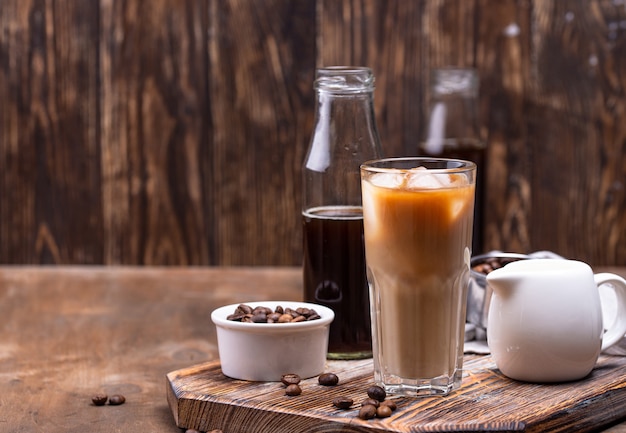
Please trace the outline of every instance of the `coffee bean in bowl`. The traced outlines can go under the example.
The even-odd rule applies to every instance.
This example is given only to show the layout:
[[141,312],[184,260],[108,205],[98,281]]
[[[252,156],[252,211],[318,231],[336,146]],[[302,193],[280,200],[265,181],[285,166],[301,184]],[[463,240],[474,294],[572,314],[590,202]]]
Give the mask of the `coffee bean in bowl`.
[[[334,316],[333,311],[325,306],[310,303],[289,301],[266,301],[264,302],[247,302],[228,305],[218,308],[211,313],[211,318],[216,327],[220,361],[223,374],[231,378],[250,381],[263,381],[280,382],[286,371],[303,379],[310,378],[323,372],[326,362],[329,328]],[[292,318],[274,321],[264,320],[259,317],[256,322],[243,320],[243,316],[254,316],[265,315],[266,319],[277,312],[281,316],[288,315]]]
[[258,306],[254,308],[246,304],[239,304],[235,309],[233,313],[227,316],[227,320],[249,323],[292,323],[320,319],[319,315],[313,308],[301,307],[294,309],[289,307],[284,308],[280,305],[276,305],[274,309],[263,306]]

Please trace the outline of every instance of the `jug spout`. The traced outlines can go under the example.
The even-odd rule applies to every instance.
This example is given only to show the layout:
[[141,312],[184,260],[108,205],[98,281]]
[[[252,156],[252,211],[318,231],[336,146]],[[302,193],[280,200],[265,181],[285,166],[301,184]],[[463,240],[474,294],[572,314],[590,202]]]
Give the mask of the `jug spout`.
[[549,287],[559,285],[554,283],[558,280],[562,270],[557,264],[561,264],[566,261],[551,259],[531,259],[527,260],[521,260],[510,263],[501,268],[495,270],[488,274],[486,279],[491,288],[497,293],[505,294],[506,292],[510,292],[523,283],[521,282],[531,280],[535,282],[534,287],[538,281],[544,283]]
[[487,283],[495,292],[504,296],[514,290],[520,279],[523,275],[518,272],[511,271],[504,267],[493,271],[486,276]]

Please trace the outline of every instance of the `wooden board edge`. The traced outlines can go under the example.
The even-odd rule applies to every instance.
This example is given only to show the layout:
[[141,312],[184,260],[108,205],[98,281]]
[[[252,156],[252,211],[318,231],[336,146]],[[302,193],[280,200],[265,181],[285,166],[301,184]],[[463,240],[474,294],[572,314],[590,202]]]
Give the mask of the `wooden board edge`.
[[178,398],[174,390],[173,381],[171,376],[172,372],[165,375],[166,389],[166,396],[168,405],[171,411],[174,418],[175,424],[180,428],[178,415],[179,414],[178,407]]

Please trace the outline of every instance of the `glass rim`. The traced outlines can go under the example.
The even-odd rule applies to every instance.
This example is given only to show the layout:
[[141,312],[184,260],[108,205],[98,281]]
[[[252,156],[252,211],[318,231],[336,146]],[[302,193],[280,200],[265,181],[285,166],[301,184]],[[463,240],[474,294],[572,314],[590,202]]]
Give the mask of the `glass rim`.
[[328,66],[324,66],[316,68],[316,73],[324,72],[333,73],[333,72],[338,73],[360,73],[367,72],[372,73],[372,68],[368,66],[352,65],[330,65]]
[[375,79],[372,68],[365,66],[328,66],[316,68],[314,87],[317,91],[330,93],[345,94],[368,93],[373,91],[375,87]]
[[[431,168],[425,167],[431,173],[463,173],[477,170],[477,165],[473,161],[461,159],[451,158],[425,157],[391,157],[385,158],[370,160],[361,164],[360,169],[364,171],[380,173],[404,173],[410,170],[424,165],[419,163],[429,162],[430,163],[448,163],[459,164],[456,166]],[[384,164],[391,164],[393,163],[407,164],[403,166],[387,166]],[[418,163],[412,166],[408,165],[412,162]]]

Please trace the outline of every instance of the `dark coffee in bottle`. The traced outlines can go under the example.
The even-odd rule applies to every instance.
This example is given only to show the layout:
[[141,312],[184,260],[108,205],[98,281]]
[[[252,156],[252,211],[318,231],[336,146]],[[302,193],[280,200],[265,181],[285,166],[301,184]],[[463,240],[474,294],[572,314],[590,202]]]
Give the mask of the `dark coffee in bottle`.
[[330,330],[328,353],[329,359],[357,359],[371,356],[371,330],[368,292],[363,241],[363,215],[361,206],[324,206],[309,209],[303,212],[304,253],[304,292],[306,301],[325,305],[334,310],[336,316]]

